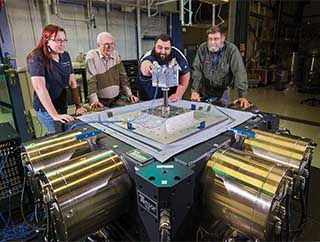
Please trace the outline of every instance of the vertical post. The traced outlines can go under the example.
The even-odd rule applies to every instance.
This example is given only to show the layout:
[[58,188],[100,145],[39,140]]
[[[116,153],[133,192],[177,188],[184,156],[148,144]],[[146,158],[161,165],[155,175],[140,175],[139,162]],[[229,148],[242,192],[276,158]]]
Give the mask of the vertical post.
[[173,17],[171,12],[170,11],[169,18],[169,24],[168,25],[169,31],[166,32],[169,32],[169,34],[172,38],[173,32]]
[[170,16],[167,17],[167,33],[172,33],[171,38],[172,36],[173,44],[173,45],[182,51],[183,51],[183,39],[182,24],[179,19],[179,15],[175,13],[173,13],[172,16],[172,23],[170,28]]
[[250,1],[244,0],[239,0],[237,1],[236,12],[236,23],[234,37],[234,43],[239,49],[244,62],[245,64],[246,62],[247,41],[248,26],[249,12]]
[[180,18],[181,24],[183,27],[185,23],[184,20],[184,0],[180,0]]
[[279,1],[278,6],[278,12],[276,25],[275,32],[276,30],[275,34],[274,51],[274,59],[278,61],[278,54],[279,38],[281,26],[281,22],[282,8],[283,4],[282,1]]
[[212,26],[215,26],[215,6],[217,5],[213,4],[212,5]]
[[191,26],[192,24],[192,13],[193,15],[192,10],[192,0],[188,0],[190,1],[187,3],[189,3],[189,7],[188,12],[189,20],[188,25]]
[[[11,104],[6,104],[4,105],[12,110],[13,116],[16,129],[21,137],[22,141],[27,141],[31,139],[31,134],[28,125],[26,117],[25,108],[22,96],[20,82],[18,74],[16,70],[17,66],[16,67],[15,53],[13,44],[10,33],[10,29],[9,25],[5,5],[5,1],[3,7],[0,12],[0,29],[1,33],[0,46],[0,56],[1,62],[4,66],[4,70]],[[2,51],[4,50],[3,46],[5,42],[6,52]]]
[[228,31],[227,38],[230,42],[234,43],[235,28],[236,22],[236,11],[237,1],[235,0],[231,0],[229,1],[228,14]]
[[136,16],[137,20],[137,38],[138,46],[137,50],[138,60],[142,57],[142,53],[141,36],[141,21],[140,4],[140,0],[137,0]]
[[45,26],[49,24],[50,23],[51,23],[50,13],[49,8],[48,0],[42,0],[43,8],[43,12],[44,12],[43,16],[44,18],[43,22],[43,26]]

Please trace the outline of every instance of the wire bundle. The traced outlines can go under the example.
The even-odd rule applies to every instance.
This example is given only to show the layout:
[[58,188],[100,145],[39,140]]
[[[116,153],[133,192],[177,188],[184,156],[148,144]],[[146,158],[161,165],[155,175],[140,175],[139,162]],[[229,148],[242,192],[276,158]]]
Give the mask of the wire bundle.
[[24,239],[22,240],[26,241],[36,236],[36,231],[32,228],[29,227],[23,223],[19,224],[14,224],[11,220],[11,213],[8,217],[8,219],[6,222],[6,226],[1,230],[0,235],[0,241],[2,242],[15,240],[19,240]]
[[35,233],[34,229],[27,226],[23,223],[19,224],[15,224],[12,220],[11,201],[12,194],[10,184],[7,175],[4,171],[4,167],[8,157],[7,155],[3,155],[1,158],[0,163],[0,177],[3,177],[8,187],[9,192],[8,201],[8,214],[6,218],[5,215],[0,212],[0,229],[0,241],[3,242],[7,241],[23,239],[26,241],[30,236],[34,237]]

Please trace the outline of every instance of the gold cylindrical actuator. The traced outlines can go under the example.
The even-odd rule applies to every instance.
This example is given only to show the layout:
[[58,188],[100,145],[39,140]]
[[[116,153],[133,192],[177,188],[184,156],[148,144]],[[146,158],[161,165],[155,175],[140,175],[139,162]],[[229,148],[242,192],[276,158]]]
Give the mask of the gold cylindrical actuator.
[[289,169],[254,155],[230,148],[221,148],[214,153],[209,161],[208,161],[204,175],[205,187],[205,196],[206,206],[211,214],[220,219],[230,226],[252,238],[265,239],[270,233],[274,217],[274,210],[277,205],[282,199],[286,192],[286,181],[285,177]]
[[289,167],[297,171],[303,170],[306,165],[308,161],[308,157],[311,151],[310,147],[310,143],[302,138],[289,135],[277,134],[256,129],[251,130],[255,133],[255,138],[246,138],[244,142],[244,148],[246,152],[252,153],[264,158],[269,159],[273,161]]
[[39,173],[39,171],[63,162],[77,156],[90,152],[91,150],[89,143],[87,139],[79,140],[78,141],[77,136],[83,133],[80,131],[72,131],[67,133],[59,134],[31,141],[24,144],[24,148],[23,159],[26,165],[32,173],[37,174]]
[[90,153],[73,159],[61,166],[57,165],[41,171],[40,181],[44,197],[43,201],[50,201],[51,211],[55,226],[55,232],[58,240],[63,241],[77,241],[100,229],[111,221],[117,218],[126,211],[130,204],[128,200],[131,187],[131,182],[125,168],[124,164],[112,150],[103,150]]

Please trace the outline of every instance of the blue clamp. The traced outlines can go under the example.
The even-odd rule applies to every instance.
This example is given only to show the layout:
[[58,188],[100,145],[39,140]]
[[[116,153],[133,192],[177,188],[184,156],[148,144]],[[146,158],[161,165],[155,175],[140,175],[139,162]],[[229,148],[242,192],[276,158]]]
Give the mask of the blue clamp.
[[206,100],[207,103],[212,103],[218,100],[218,98],[216,97],[211,97],[207,99]]
[[128,130],[134,130],[135,128],[133,126],[132,122],[128,121],[127,126]]
[[255,133],[251,131],[248,131],[236,128],[231,128],[230,130],[234,132],[235,134],[249,138],[255,138]]
[[198,127],[200,129],[204,129],[205,127],[205,121],[201,121]]
[[191,104],[191,110],[196,110],[196,104]]
[[78,140],[80,140],[92,137],[97,135],[101,133],[103,131],[99,130],[91,130],[93,131],[88,131],[88,132],[77,135],[76,138]]

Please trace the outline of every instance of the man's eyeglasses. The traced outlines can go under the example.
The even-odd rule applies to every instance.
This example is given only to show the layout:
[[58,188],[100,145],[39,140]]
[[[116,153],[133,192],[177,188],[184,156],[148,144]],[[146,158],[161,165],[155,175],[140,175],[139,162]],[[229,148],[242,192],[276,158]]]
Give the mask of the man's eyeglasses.
[[56,42],[58,44],[62,45],[63,44],[67,44],[68,40],[66,39],[62,40],[64,39],[50,39]]
[[114,42],[109,42],[111,43],[101,43],[99,44],[103,47],[109,47],[114,46]]

